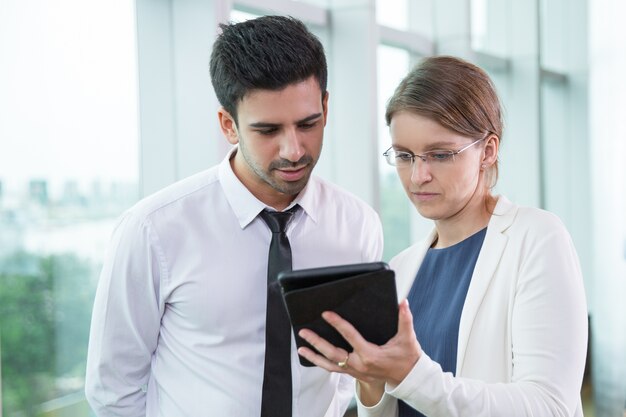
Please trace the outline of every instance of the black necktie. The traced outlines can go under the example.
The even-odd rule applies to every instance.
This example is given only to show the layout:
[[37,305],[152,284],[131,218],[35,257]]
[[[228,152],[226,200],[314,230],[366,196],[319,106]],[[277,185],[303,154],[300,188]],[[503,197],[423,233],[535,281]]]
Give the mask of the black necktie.
[[268,261],[267,290],[266,341],[264,375],[262,392],[261,417],[292,417],[292,400],[291,355],[291,328],[287,313],[283,303],[280,289],[276,279],[279,272],[292,269],[292,260],[290,244],[286,234],[286,228],[293,215],[300,206],[295,206],[286,212],[272,212],[264,210],[260,215],[272,232]]

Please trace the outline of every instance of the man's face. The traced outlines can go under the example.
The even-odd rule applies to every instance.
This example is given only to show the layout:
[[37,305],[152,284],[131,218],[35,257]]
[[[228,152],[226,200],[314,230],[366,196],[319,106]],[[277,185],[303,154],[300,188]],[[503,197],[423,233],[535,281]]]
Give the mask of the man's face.
[[237,107],[238,117],[237,125],[225,110],[220,110],[220,120],[222,129],[231,143],[239,143],[239,149],[231,162],[234,172],[246,187],[260,200],[266,204],[280,210],[286,207],[305,186],[320,155],[323,141],[323,130],[326,123],[327,102],[328,94],[322,101],[320,88],[315,76],[306,80],[289,86],[279,91],[263,90],[256,90],[246,95]]

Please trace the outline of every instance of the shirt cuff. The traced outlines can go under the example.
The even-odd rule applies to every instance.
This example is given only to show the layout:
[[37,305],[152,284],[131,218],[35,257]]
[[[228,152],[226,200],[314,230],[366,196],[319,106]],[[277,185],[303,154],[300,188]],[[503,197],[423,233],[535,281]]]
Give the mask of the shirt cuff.
[[359,382],[356,380],[355,387],[355,397],[357,405],[357,411],[359,416],[370,417],[387,417],[396,415],[397,404],[397,400],[393,397],[384,392],[379,402],[372,406],[365,406],[360,399],[360,393]]
[[434,362],[432,360],[426,353],[422,352],[421,356],[414,366],[404,379],[398,385],[386,384],[385,389],[385,393],[396,398],[404,400],[416,396],[416,389],[425,383],[431,373]]

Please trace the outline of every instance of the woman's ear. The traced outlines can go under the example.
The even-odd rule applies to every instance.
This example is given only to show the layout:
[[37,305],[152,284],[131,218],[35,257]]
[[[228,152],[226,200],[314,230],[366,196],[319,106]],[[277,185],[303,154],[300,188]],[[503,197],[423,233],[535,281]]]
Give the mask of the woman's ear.
[[496,162],[498,157],[499,143],[499,139],[497,135],[491,133],[486,139],[486,145],[484,149],[483,159],[481,162],[481,167],[486,168],[490,167]]
[[238,143],[239,139],[236,122],[232,115],[221,106],[218,110],[218,118],[220,127],[222,131],[228,142],[234,145]]

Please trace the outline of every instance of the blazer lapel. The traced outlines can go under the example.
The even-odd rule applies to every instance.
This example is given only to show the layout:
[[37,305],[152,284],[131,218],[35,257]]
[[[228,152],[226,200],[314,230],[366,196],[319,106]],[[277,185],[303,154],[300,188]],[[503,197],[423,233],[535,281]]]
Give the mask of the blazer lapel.
[[487,290],[496,270],[509,238],[503,233],[511,224],[517,212],[516,206],[504,197],[500,196],[489,223],[485,239],[475,266],[463,308],[459,327],[456,374],[461,376],[467,346],[474,321]]
[[396,282],[398,298],[399,302],[408,297],[408,295],[427,251],[434,241],[437,236],[436,228],[433,228],[427,238],[411,247],[406,252],[399,255],[397,260],[390,265],[394,269],[396,274]]

